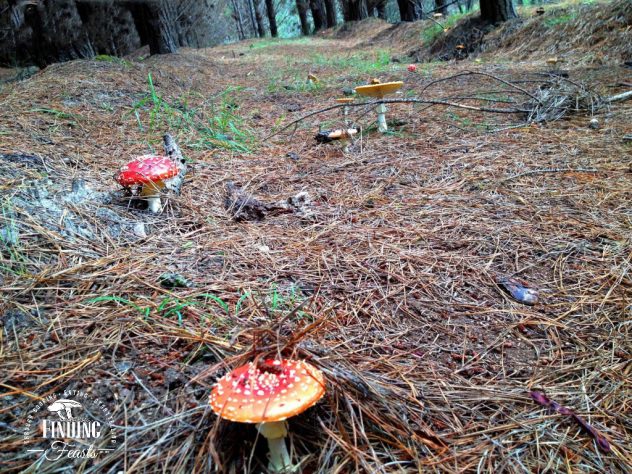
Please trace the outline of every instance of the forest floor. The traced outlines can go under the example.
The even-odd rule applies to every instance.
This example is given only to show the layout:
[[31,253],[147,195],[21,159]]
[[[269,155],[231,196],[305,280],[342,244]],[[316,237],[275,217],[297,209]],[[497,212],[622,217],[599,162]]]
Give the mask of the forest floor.
[[[100,58],[53,65],[25,80],[3,85],[0,94],[0,292],[1,347],[0,460],[3,472],[262,472],[267,448],[251,426],[219,421],[208,405],[209,391],[219,376],[257,355],[305,357],[325,372],[328,393],[316,407],[290,420],[292,453],[304,472],[629,472],[632,467],[632,327],[632,142],[632,101],[605,104],[604,98],[630,89],[632,70],[603,55],[586,63],[569,55],[564,63],[547,64],[548,49],[523,60],[499,50],[460,61],[419,63],[416,72],[406,70],[410,41],[367,42],[374,25],[350,33],[292,40],[262,40],[143,59]],[[69,390],[83,391],[109,408],[116,443],[96,459],[46,461],[28,450],[48,447],[27,417],[39,401]],[[349,147],[314,141],[317,130],[344,127],[340,108],[314,115],[285,130],[283,126],[308,113],[334,105],[342,90],[374,79],[405,81],[399,98],[449,101],[472,106],[560,111],[550,104],[563,97],[595,109],[570,110],[558,120],[527,123],[525,114],[490,113],[453,106],[404,103],[388,104],[389,133],[375,131],[375,104],[353,107],[348,117],[361,132]],[[152,215],[128,200],[112,177],[133,156],[161,150],[166,131],[176,138],[190,164],[181,196],[169,196],[163,214]],[[231,180],[264,202],[280,201],[305,190],[311,198],[308,213],[273,213],[258,221],[236,221],[225,205],[225,185]],[[510,277],[539,293],[536,305],[524,305],[502,289]],[[537,390],[573,411],[546,409],[529,395]]]

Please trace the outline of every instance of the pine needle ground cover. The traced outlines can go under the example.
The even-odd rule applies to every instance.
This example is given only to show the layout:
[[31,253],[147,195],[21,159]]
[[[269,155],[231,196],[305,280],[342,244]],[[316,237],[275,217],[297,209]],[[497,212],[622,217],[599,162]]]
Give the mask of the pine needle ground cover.
[[[350,117],[362,132],[349,151],[313,140],[319,126],[330,129],[343,123],[340,109],[314,116],[283,132],[282,126],[312,111],[334,104],[342,89],[373,79],[404,80],[403,96],[467,97],[482,89],[498,102],[512,99],[484,76],[464,76],[426,88],[431,81],[469,70],[527,82],[551,67],[541,59],[419,64],[415,74],[387,58],[400,54],[396,44],[376,50],[349,39],[318,38],[257,47],[256,42],[129,61],[77,61],[51,66],[26,81],[5,85],[0,92],[0,185],[1,453],[3,472],[53,472],[69,468],[68,460],[37,462],[22,434],[32,404],[60,390],[84,390],[110,406],[119,444],[95,460],[77,459],[73,472],[261,472],[266,468],[265,445],[252,427],[217,420],[207,403],[212,386],[225,372],[259,356],[306,358],[325,373],[328,392],[317,406],[290,421],[289,448],[305,472],[629,472],[632,460],[631,402],[632,236],[632,175],[630,165],[631,103],[623,102],[597,112],[598,128],[590,128],[590,114],[574,114],[555,121],[524,125],[524,118],[442,107],[389,104],[389,134],[373,131],[374,113],[370,106],[354,108]],[[174,134],[191,167],[181,196],[171,196],[163,214],[154,215],[125,204],[111,176],[129,157],[159,150],[163,132]],[[274,201],[307,190],[314,203],[309,219],[281,213],[256,222],[235,222],[224,206],[225,182],[236,182],[258,198]],[[630,72],[616,63],[598,67],[565,65],[571,78],[604,96],[624,90]],[[536,305],[517,303],[500,282],[514,278],[538,292]],[[181,275],[183,284],[164,285],[166,273]],[[595,433],[576,422],[579,416]],[[308,72],[319,80],[308,84]]]

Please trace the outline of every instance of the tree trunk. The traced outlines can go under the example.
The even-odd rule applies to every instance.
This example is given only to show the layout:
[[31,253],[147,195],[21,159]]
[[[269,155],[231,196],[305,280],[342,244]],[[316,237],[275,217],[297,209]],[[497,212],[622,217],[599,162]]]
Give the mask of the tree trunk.
[[444,17],[448,15],[448,9],[446,5],[446,0],[435,0],[435,7],[438,13],[440,13],[445,16]]
[[254,34],[256,36],[258,35],[256,18],[255,17],[254,4],[254,0],[246,0],[246,6],[248,10],[250,20],[251,30]]
[[231,0],[233,12],[233,18],[235,21],[237,26],[238,36],[240,40],[244,40],[246,36],[245,34],[245,30],[241,13],[241,9],[239,7],[237,0]]
[[310,34],[310,30],[307,15],[307,0],[296,0],[297,8],[298,13],[300,21],[302,34],[306,36]]
[[401,21],[406,22],[410,22],[415,21],[421,19],[422,13],[422,0],[397,0],[400,13],[400,17]]
[[343,0],[343,16],[345,21],[357,21],[362,20],[368,17],[368,6],[366,0]]
[[379,18],[386,21],[387,19],[387,14],[386,10],[387,4],[387,0],[379,0],[376,5],[377,13]]
[[252,0],[253,9],[255,14],[255,18],[257,27],[257,33],[259,37],[265,37],[266,32],[262,14],[261,9],[261,0]]
[[312,17],[314,24],[314,31],[316,32],[323,29],[327,26],[327,20],[324,2],[324,0],[309,0],[310,8],[312,13]]
[[480,0],[481,19],[486,22],[494,24],[503,22],[516,17],[516,14],[513,5],[512,0]]
[[273,0],[265,0],[267,16],[268,17],[271,34],[272,37],[278,37],[278,32],[276,20],[276,14],[274,6]]
[[336,0],[324,0],[325,6],[326,7],[327,25],[330,28],[336,26],[337,22]]
[[148,44],[150,49],[150,54],[164,54],[175,53],[177,50],[177,39],[174,35],[172,29],[173,25],[170,25],[166,16],[162,9],[162,2],[149,2],[145,3],[131,4],[130,9],[141,40],[141,44]]

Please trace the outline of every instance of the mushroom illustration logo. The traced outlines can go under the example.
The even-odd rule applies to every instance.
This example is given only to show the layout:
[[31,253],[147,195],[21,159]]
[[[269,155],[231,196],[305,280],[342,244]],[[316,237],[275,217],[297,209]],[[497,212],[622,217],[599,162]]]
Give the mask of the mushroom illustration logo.
[[57,413],[57,414],[62,421],[69,421],[73,419],[72,408],[83,408],[82,404],[72,400],[66,399],[58,399],[46,408],[47,410],[53,413]]
[[268,440],[269,454],[268,470],[277,473],[292,469],[291,460],[284,439],[288,434],[286,419],[299,414],[315,404],[325,394],[325,380],[321,371],[306,362],[286,359],[280,360],[266,359],[257,363],[251,362],[232,371],[220,379],[214,387],[210,396],[210,404],[214,412],[224,419],[236,422],[257,424],[258,431]]
[[124,187],[138,186],[142,186],[141,192],[141,196],[147,200],[150,211],[154,213],[159,213],[162,209],[160,198],[160,192],[165,186],[165,181],[178,175],[180,170],[177,164],[169,158],[164,156],[144,155],[137,158],[122,167],[116,177],[116,181]]
[[[401,80],[396,82],[378,83],[355,87],[356,92],[360,95],[372,97],[379,99],[383,99],[387,95],[393,93],[402,87],[403,83]],[[378,130],[383,133],[387,131],[388,129],[385,117],[386,107],[383,103],[377,105],[378,119]]]

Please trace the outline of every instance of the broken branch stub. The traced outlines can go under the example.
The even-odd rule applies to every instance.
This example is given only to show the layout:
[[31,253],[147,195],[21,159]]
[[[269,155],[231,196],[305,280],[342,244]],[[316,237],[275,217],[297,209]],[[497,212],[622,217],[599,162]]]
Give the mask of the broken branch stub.
[[165,187],[179,196],[184,181],[187,170],[186,162],[177,143],[171,135],[167,133],[163,137],[165,154],[178,166],[179,171],[177,175],[165,181]]

